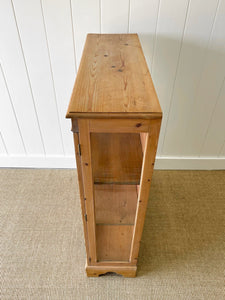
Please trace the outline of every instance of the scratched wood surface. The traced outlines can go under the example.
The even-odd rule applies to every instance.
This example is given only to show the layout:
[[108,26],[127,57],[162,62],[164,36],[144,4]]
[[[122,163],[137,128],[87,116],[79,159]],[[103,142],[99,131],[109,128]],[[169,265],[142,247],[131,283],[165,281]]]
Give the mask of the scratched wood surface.
[[147,65],[143,53],[137,34],[88,34],[85,45],[78,73],[67,113],[67,117],[90,117],[90,112],[93,118],[97,113],[109,117],[114,114],[121,114],[122,117],[130,117],[134,115],[137,117],[139,113],[143,118],[152,117],[152,113],[161,115],[161,109]]

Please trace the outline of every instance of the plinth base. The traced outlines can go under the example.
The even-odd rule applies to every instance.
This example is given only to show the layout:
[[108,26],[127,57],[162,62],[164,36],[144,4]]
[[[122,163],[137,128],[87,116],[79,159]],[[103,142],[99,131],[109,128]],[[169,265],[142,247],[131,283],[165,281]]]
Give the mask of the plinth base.
[[137,266],[91,266],[86,264],[86,268],[85,266],[86,272],[88,277],[97,277],[101,275],[103,275],[107,273],[115,273],[119,275],[121,275],[125,277],[136,277]]

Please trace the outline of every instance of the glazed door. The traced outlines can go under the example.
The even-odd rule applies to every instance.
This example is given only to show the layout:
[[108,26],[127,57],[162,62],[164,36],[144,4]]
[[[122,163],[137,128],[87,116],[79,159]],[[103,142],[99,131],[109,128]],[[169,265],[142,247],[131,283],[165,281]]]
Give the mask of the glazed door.
[[144,221],[148,198],[152,172],[154,163],[160,123],[156,120],[118,120],[79,120],[79,136],[81,148],[81,157],[82,173],[84,189],[85,209],[89,250],[89,263],[136,263]]

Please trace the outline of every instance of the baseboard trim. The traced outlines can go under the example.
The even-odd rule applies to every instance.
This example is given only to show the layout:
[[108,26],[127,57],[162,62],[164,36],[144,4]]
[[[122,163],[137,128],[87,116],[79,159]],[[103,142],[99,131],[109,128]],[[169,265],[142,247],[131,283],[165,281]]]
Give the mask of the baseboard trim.
[[[2,155],[0,158],[0,167],[5,168],[76,168],[76,165],[74,156],[24,156],[12,155],[8,156]],[[225,157],[172,157],[161,156],[156,158],[155,169],[171,169],[195,170],[220,170],[225,169]]]
[[173,170],[171,169],[178,170],[221,170],[225,169],[225,157],[181,157],[161,156],[156,158],[155,169],[166,169]]
[[0,156],[0,167],[11,168],[76,168],[75,156],[53,156],[55,155],[47,156],[21,156],[12,155],[8,156]]

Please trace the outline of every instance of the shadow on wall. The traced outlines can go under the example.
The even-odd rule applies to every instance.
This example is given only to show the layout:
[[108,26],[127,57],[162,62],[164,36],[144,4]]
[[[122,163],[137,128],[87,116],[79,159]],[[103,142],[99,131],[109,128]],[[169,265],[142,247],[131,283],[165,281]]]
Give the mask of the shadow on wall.
[[[199,155],[202,150],[206,155],[210,155],[203,145],[211,119],[214,110],[217,104],[225,108],[224,102],[221,98],[225,97],[220,95],[221,89],[224,83],[225,71],[225,49],[224,40],[220,37],[212,35],[211,39],[206,41],[200,38],[195,40],[183,41],[170,37],[159,35],[155,41],[153,35],[141,34],[139,36],[154,83],[162,108],[164,114],[158,151],[158,155],[185,155],[194,156]],[[224,135],[222,130],[220,137],[222,143],[224,140]],[[213,157],[219,153],[211,153]]]

